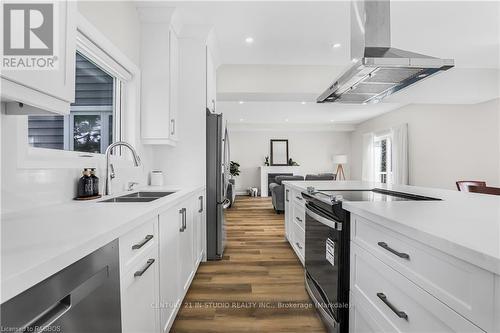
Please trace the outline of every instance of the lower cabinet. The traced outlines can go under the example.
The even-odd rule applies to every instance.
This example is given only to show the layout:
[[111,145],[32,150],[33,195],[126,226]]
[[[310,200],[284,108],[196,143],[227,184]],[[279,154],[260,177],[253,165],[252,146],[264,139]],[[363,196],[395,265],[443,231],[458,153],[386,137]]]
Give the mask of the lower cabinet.
[[285,235],[303,266],[304,265],[305,243],[305,203],[301,195],[300,191],[296,190],[285,185]]
[[205,232],[204,191],[194,193],[177,204],[162,211],[155,217],[120,238],[121,301],[122,305],[122,332],[169,332],[199,264],[204,256],[205,248],[204,236]]
[[181,298],[179,268],[180,258],[179,247],[180,239],[179,234],[182,227],[182,216],[181,212],[182,207],[178,205],[159,215],[159,234],[160,270],[159,274],[160,278],[159,288],[160,292],[159,308],[161,332],[168,332],[177,312],[177,310],[180,306]]
[[131,265],[129,270],[121,274],[121,291],[122,321],[122,332],[128,332],[132,333],[139,332],[149,333],[158,332],[158,313],[155,306],[158,301],[158,254],[157,247],[153,247],[140,257]]
[[159,300],[161,332],[168,332],[173,324],[175,317],[188,290],[204,252],[204,244],[201,235],[205,228],[204,209],[201,205],[200,193],[197,193],[159,215],[160,261],[159,285],[160,289],[160,302]]

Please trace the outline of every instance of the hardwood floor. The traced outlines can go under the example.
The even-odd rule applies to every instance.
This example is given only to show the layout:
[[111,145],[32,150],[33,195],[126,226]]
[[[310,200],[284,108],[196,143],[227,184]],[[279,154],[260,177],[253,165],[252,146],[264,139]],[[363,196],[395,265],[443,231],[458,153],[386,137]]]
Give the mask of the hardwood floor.
[[309,299],[304,287],[304,275],[303,268],[284,236],[284,214],[275,214],[269,198],[242,197],[237,198],[235,205],[226,211],[227,242],[223,260],[203,263],[200,266],[172,328],[171,332],[327,332]]

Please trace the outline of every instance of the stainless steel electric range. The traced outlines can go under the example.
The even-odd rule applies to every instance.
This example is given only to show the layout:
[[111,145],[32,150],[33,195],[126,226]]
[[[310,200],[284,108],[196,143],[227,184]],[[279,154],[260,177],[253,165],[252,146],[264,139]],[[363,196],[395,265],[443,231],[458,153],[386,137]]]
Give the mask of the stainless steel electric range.
[[349,297],[349,259],[350,219],[349,212],[342,208],[342,201],[400,201],[423,200],[439,200],[439,199],[381,189],[361,190],[328,190],[316,191],[311,188],[301,194],[306,201],[305,244],[305,280],[307,292],[330,332],[348,333]]

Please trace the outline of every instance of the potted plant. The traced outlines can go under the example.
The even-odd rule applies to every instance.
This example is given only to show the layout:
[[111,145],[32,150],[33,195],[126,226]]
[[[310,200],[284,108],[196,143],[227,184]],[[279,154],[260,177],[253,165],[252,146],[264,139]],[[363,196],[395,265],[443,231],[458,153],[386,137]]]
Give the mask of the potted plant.
[[240,174],[240,168],[239,170],[240,165],[238,162],[232,161],[230,163],[230,170],[231,178],[232,182],[230,182],[234,185],[235,182],[234,179],[235,176],[239,176]]

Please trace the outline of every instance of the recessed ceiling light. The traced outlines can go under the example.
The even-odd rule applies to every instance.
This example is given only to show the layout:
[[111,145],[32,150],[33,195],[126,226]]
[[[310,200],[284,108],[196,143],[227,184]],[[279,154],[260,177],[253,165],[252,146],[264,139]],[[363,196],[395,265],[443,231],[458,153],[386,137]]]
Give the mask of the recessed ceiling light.
[[289,121],[288,117],[286,120],[285,118],[285,122],[288,122]]
[[239,101],[239,104],[244,104],[244,101]]
[[307,103],[304,101],[302,101],[301,104],[304,105]]
[[340,43],[336,43],[331,46],[334,48],[338,48],[342,45]]
[[245,120],[242,118],[240,118],[239,121],[242,122]]
[[255,40],[251,37],[247,37],[245,40],[246,43],[249,44],[253,43],[254,41]]
[[334,122],[333,118],[332,120],[331,118],[330,122]]

